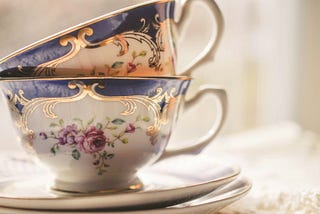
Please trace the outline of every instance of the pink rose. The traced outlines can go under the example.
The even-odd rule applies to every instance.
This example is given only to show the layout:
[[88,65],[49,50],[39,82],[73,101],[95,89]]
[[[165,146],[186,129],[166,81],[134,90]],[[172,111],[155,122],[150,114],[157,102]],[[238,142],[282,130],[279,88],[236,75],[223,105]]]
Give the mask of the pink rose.
[[131,73],[137,70],[137,65],[133,63],[129,62],[127,65],[127,72],[130,73]]
[[94,126],[90,126],[92,127],[88,127],[84,134],[83,134],[76,136],[75,141],[77,141],[79,149],[83,152],[88,153],[93,153],[98,152],[104,149],[106,144],[109,140],[104,134],[104,133],[102,130],[98,129]]
[[128,133],[134,133],[136,128],[134,125],[135,124],[130,123],[129,123],[127,128],[126,126],[125,132]]

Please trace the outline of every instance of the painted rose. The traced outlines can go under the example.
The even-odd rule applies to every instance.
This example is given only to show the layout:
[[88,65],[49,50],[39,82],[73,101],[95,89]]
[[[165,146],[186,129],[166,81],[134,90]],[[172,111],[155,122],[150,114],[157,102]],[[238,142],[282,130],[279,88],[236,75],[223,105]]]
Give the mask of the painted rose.
[[83,134],[76,136],[75,140],[78,144],[78,148],[83,152],[88,153],[93,153],[101,151],[104,149],[106,144],[109,140],[104,134],[104,133],[102,130],[98,129],[94,126],[89,126]]
[[126,133],[134,133],[136,128],[134,125],[135,124],[129,123],[125,130]]
[[76,137],[78,133],[78,130],[77,125],[73,124],[71,125],[69,125],[59,131],[58,134],[57,138],[58,140],[58,144],[63,145],[72,145],[78,143],[75,140]]
[[137,70],[137,65],[133,63],[129,62],[127,65],[127,72],[130,73],[131,73]]

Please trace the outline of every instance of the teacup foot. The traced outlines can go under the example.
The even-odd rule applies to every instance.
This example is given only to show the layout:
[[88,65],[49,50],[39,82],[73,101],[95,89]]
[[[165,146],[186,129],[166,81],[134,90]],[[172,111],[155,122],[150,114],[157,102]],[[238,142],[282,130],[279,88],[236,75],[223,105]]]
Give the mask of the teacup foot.
[[139,178],[135,176],[135,178],[128,182],[123,183],[111,184],[108,182],[104,181],[100,181],[92,183],[78,183],[66,182],[59,180],[54,180],[54,184],[51,187],[51,191],[53,191],[57,194],[64,195],[77,194],[75,195],[82,194],[107,194],[129,192],[133,192],[141,190],[143,188],[143,184]]

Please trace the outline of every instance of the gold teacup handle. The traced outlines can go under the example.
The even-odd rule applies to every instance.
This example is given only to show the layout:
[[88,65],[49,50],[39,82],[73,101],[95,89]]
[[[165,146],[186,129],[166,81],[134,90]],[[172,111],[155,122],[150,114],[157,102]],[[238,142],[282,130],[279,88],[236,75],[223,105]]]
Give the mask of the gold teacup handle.
[[166,149],[162,155],[158,160],[162,160],[174,156],[184,154],[197,154],[201,152],[207,145],[211,143],[218,133],[225,122],[228,104],[226,91],[224,89],[211,87],[203,87],[194,97],[189,100],[185,102],[185,107],[184,105],[185,110],[190,108],[201,99],[204,95],[213,95],[216,99],[217,108],[216,113],[216,118],[207,134],[197,139],[195,143],[193,143],[189,146],[177,149]]
[[191,76],[191,74],[199,65],[212,60],[220,43],[224,29],[224,21],[223,16],[218,6],[214,0],[182,0],[176,2],[181,4],[181,11],[178,11],[176,22],[176,27],[179,34],[183,31],[186,25],[186,22],[189,16],[190,10],[191,5],[195,2],[203,2],[210,10],[214,17],[216,24],[217,31],[215,36],[213,32],[206,46],[189,64],[183,68],[179,75],[186,76]]

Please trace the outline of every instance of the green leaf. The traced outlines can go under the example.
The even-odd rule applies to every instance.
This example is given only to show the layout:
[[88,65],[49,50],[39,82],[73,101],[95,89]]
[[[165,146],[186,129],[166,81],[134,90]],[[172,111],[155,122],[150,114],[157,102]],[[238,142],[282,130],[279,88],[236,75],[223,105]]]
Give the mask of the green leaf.
[[55,123],[50,123],[50,125],[48,126],[53,127],[59,127],[59,124]]
[[132,57],[135,58],[136,58],[137,54],[136,51],[133,51],[132,53]]
[[139,115],[136,117],[136,121],[140,121],[142,119],[141,115]]
[[80,123],[81,125],[83,121],[81,120],[83,119],[78,118],[74,118],[73,120]]
[[80,158],[80,152],[76,149],[75,148],[72,152],[72,156],[75,160],[79,160]]
[[64,125],[64,121],[65,120],[61,119],[60,118],[59,123],[62,127]]
[[104,126],[100,123],[97,123],[96,126],[97,129],[101,130],[103,127]]
[[108,159],[112,159],[114,156],[114,154],[108,154],[107,157]]
[[53,146],[50,150],[50,152],[54,155],[56,155],[56,151],[54,147]]
[[125,123],[125,121],[119,118],[115,119],[111,122],[116,125],[120,125],[124,123]]
[[124,63],[125,62],[117,61],[113,63],[111,67],[114,69],[118,69],[121,68]]
[[144,50],[145,51],[141,51],[139,55],[142,56],[146,56],[147,54],[148,53]]
[[107,115],[106,118],[106,119],[109,123],[111,121],[111,117],[110,119]]
[[111,130],[115,130],[119,128],[116,126],[109,126],[111,127],[107,127],[107,129]]
[[123,144],[128,144],[129,141],[128,138],[124,138],[121,140]]
[[94,121],[95,118],[90,119],[87,123],[87,125],[91,125]]
[[150,117],[146,116],[143,118],[144,123],[145,122],[149,122],[150,121]]

